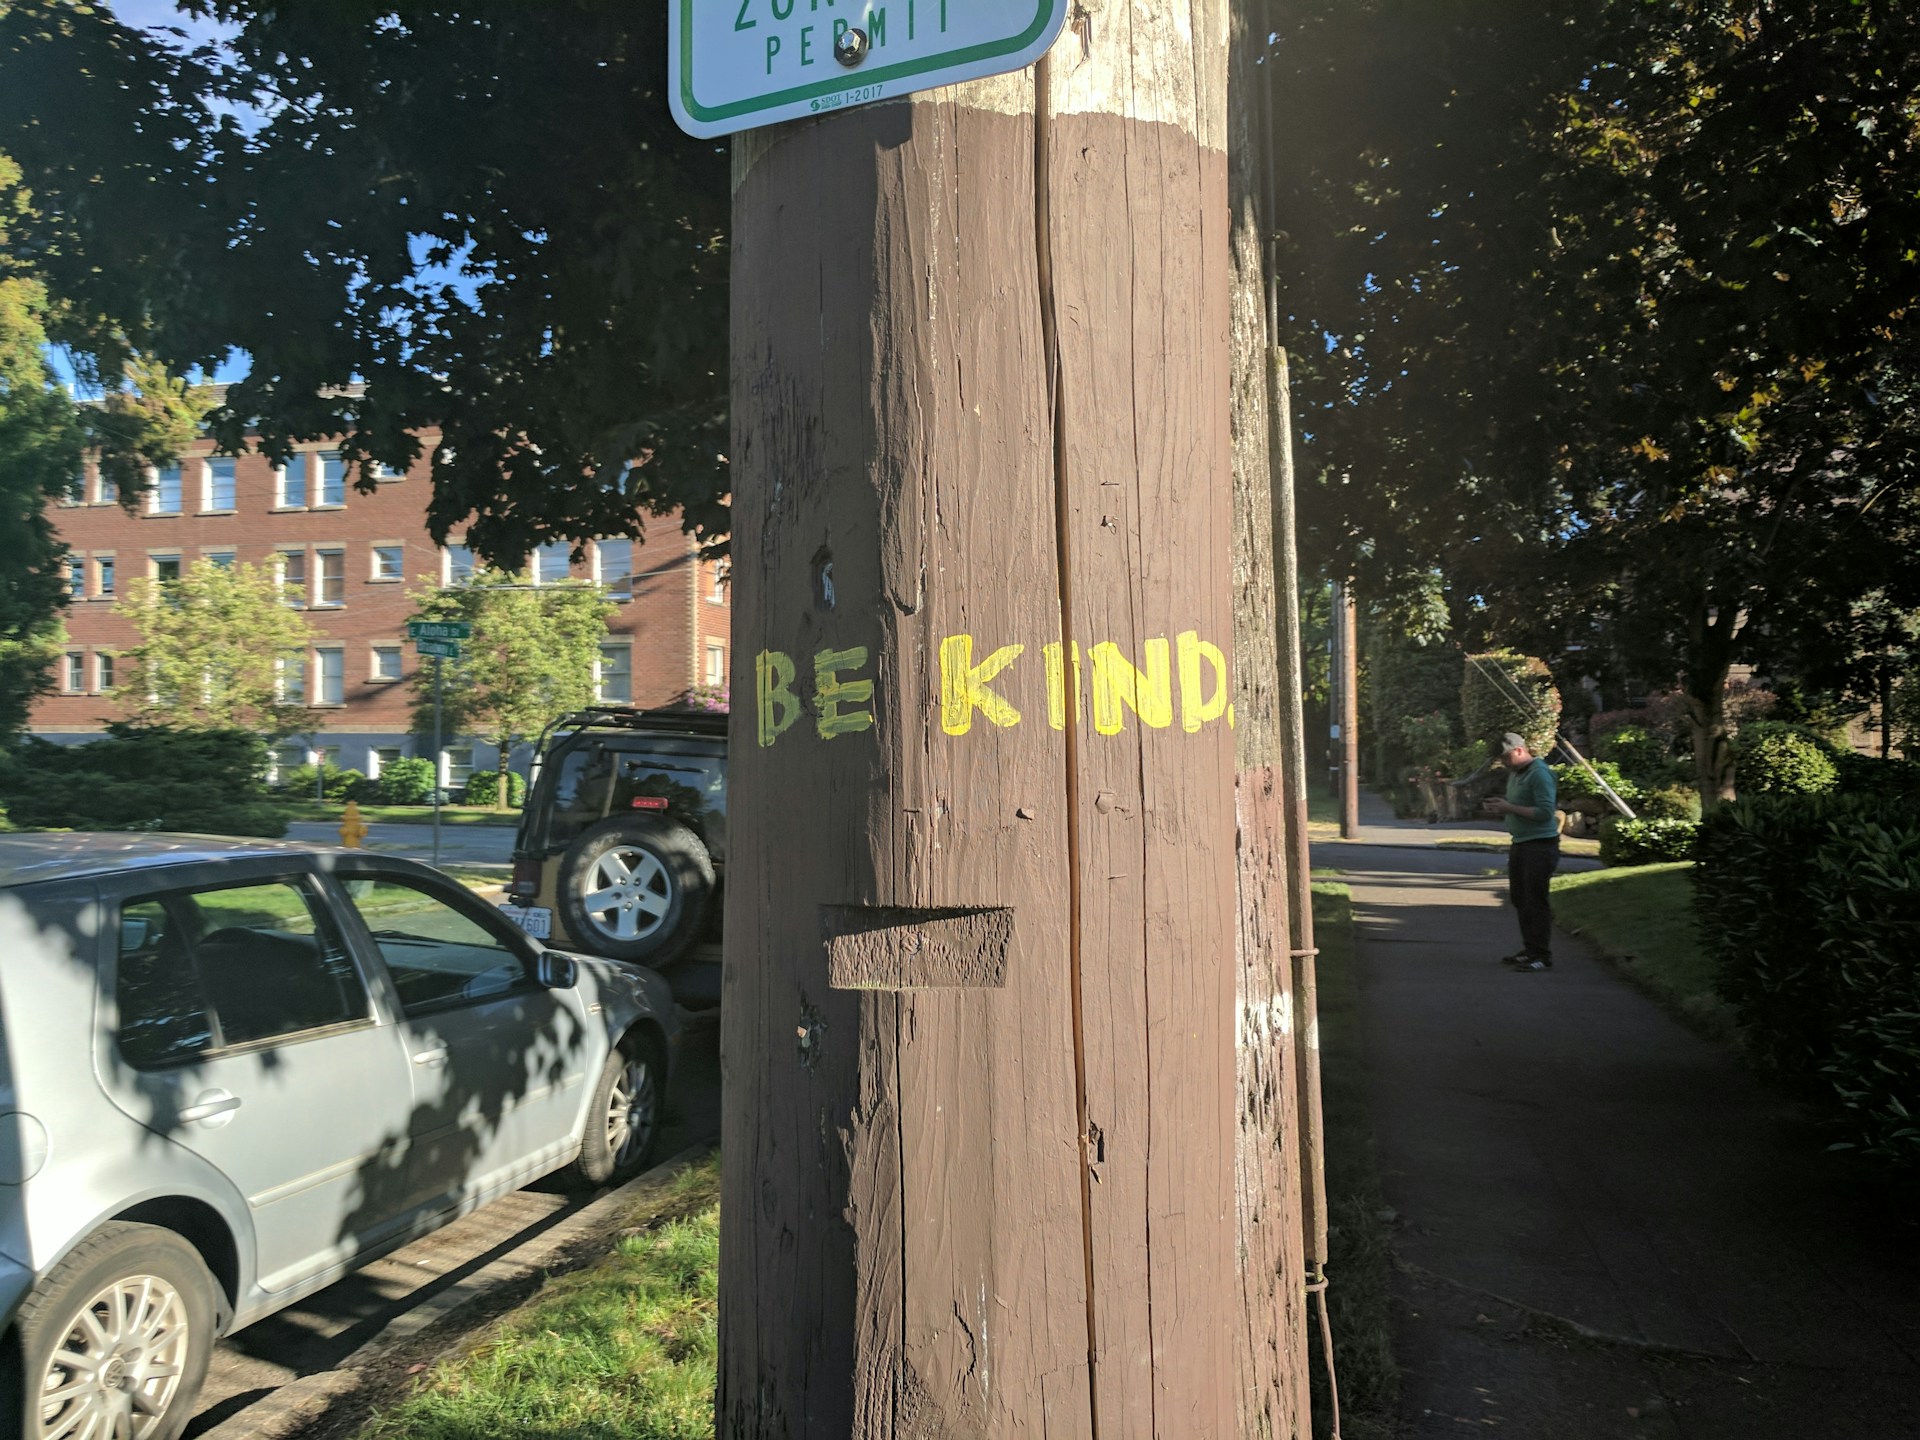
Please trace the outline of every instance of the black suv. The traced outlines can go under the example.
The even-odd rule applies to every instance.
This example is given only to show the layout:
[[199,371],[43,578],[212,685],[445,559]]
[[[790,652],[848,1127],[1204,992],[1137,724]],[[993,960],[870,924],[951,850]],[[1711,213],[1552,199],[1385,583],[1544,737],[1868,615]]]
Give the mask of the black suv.
[[509,912],[529,933],[564,947],[659,969],[678,959],[697,943],[717,938],[726,860],[726,714],[597,706],[560,717],[541,735],[515,845]]

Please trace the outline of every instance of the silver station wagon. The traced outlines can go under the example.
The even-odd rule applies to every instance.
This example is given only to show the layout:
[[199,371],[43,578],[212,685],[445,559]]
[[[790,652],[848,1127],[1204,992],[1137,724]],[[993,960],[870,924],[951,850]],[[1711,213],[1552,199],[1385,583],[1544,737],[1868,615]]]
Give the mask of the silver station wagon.
[[171,1440],[187,1425],[215,1338],[265,1317],[400,1245],[551,1171],[591,1188],[638,1171],[649,1155],[677,1027],[672,997],[651,973],[547,949],[446,876],[414,862],[308,847],[174,835],[0,835],[0,1324],[0,1432],[47,1440]]

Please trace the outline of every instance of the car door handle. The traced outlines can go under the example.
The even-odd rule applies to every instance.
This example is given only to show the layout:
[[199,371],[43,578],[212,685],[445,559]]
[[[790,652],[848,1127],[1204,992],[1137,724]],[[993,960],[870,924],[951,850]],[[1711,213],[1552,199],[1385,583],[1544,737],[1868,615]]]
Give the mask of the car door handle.
[[448,1060],[448,1049],[444,1046],[413,1053],[412,1062],[417,1065],[432,1067],[444,1066]]
[[242,1105],[241,1099],[224,1091],[204,1092],[194,1103],[179,1110],[176,1117],[178,1124],[189,1124],[203,1122],[218,1125],[229,1123],[227,1118]]

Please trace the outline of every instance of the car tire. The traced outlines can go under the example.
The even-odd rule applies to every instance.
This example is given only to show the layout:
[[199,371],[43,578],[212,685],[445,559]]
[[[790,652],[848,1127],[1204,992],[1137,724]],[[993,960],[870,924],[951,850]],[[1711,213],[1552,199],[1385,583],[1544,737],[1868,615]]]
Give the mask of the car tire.
[[579,1155],[562,1174],[562,1183],[571,1189],[594,1189],[623,1182],[643,1170],[651,1157],[661,1126],[663,1072],[654,1047],[641,1036],[631,1035],[609,1055],[591,1100]]
[[713,865],[704,844],[682,824],[659,818],[614,816],[586,829],[564,853],[556,874],[557,902],[568,933],[577,947],[590,953],[658,968],[677,960],[701,933],[714,887]]
[[[220,1304],[219,1290],[197,1250],[175,1232],[149,1225],[110,1221],[74,1249],[24,1301],[16,1317],[16,1345],[0,1397],[24,1438],[63,1432],[91,1406],[107,1424],[95,1424],[93,1434],[130,1433],[134,1440],[176,1440],[189,1422],[208,1366]],[[78,1355],[99,1361],[96,1369],[85,1373],[61,1355]],[[111,1423],[122,1414],[131,1420],[124,1430]],[[81,1316],[91,1310],[97,1324],[84,1326]],[[81,1419],[71,1433],[90,1433]]]

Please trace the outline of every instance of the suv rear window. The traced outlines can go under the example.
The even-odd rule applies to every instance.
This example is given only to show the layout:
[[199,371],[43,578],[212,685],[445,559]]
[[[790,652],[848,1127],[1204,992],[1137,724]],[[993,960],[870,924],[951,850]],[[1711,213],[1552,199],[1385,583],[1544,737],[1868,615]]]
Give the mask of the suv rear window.
[[670,740],[654,740],[643,749],[586,742],[561,754],[552,789],[545,844],[550,849],[566,847],[584,830],[610,814],[661,810],[690,827],[713,848],[723,829],[726,803],[724,758],[710,753],[711,746],[680,745]]
[[306,886],[292,880],[256,884],[176,890],[129,899],[120,909],[116,982],[120,1053],[136,1069],[157,1069],[215,1052],[371,1019],[369,995],[328,917]]

